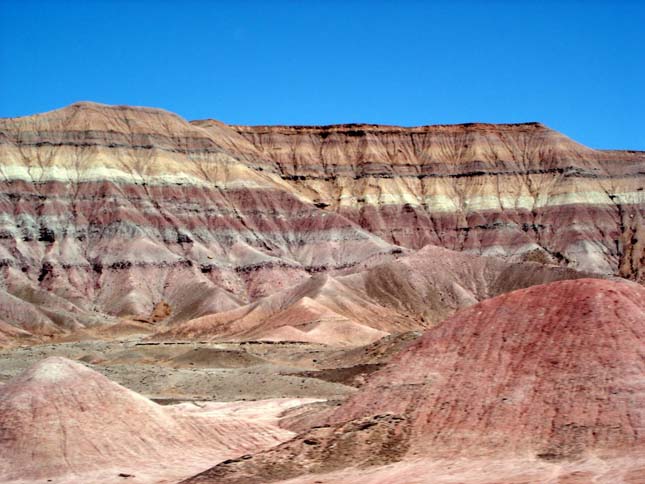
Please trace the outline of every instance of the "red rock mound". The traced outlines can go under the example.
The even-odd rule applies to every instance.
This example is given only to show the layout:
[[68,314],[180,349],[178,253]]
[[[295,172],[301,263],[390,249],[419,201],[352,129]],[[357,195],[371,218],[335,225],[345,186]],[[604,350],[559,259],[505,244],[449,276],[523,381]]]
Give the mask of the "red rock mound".
[[362,392],[341,408],[333,418],[338,421],[376,413],[388,412],[405,415],[412,420],[413,447],[425,453],[450,454],[466,452],[528,451],[548,460],[577,456],[589,449],[623,449],[644,445],[645,390],[643,348],[645,337],[645,288],[639,285],[591,279],[562,281],[505,294],[461,311],[438,327],[428,332],[375,377]]
[[113,382],[83,365],[63,358],[53,357],[42,361],[9,383],[0,387],[0,482],[54,479],[58,482],[107,482],[123,480],[119,473],[138,477],[133,482],[155,482],[158,477],[180,478],[204,468],[211,459],[221,460],[269,447],[289,437],[290,433],[264,423],[256,424],[241,418],[220,417],[171,407],[163,407]]
[[[408,347],[381,371],[377,372],[363,389],[333,413],[326,424],[244,462],[217,466],[188,482],[271,482],[309,473],[327,473],[353,466],[365,466],[409,459],[495,459],[499,461],[522,460],[521,466],[573,461],[591,456],[597,459],[619,458],[645,451],[645,360],[642,353],[645,336],[645,288],[636,284],[590,279],[556,282],[508,293],[461,311]],[[356,459],[334,457],[339,446]],[[373,482],[403,482],[393,479]],[[433,482],[430,478],[413,482]]]

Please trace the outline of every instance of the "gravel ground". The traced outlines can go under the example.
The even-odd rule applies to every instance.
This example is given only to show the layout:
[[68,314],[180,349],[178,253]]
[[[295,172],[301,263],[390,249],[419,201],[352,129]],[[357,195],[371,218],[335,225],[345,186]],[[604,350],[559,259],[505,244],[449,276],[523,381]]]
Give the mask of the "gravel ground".
[[[278,343],[168,343],[152,344],[134,339],[116,341],[86,341],[19,347],[0,351],[0,383],[5,382],[43,358],[51,356],[62,356],[83,362],[117,382],[160,403],[193,400],[231,401],[289,397],[334,399],[343,398],[356,390],[350,386],[296,374],[317,369],[315,362],[333,351],[321,345]],[[215,363],[211,366],[208,359],[211,355]],[[191,361],[191,354],[195,354],[195,362]]]

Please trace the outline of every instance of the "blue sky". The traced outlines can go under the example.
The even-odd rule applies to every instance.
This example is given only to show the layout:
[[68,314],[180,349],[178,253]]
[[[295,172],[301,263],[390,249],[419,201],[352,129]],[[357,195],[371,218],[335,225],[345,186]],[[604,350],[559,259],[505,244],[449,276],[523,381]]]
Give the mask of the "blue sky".
[[213,118],[236,124],[324,124],[355,122],[413,125],[469,122],[509,122],[540,121],[594,148],[645,149],[645,2],[637,1],[506,1],[400,2],[390,1],[231,1],[227,2],[187,1],[38,2],[0,0],[0,117],[15,116],[50,110],[81,100],[162,107],[190,119]]

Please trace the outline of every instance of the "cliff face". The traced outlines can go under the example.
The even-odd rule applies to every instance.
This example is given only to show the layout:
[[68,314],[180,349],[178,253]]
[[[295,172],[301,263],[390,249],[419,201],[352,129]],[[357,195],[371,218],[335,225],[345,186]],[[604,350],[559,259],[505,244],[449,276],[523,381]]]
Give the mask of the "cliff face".
[[170,323],[234,309],[308,279],[312,274],[370,267],[432,244],[462,251],[561,264],[587,271],[618,275],[644,281],[645,153],[591,151],[539,124],[437,126],[410,128],[364,125],[316,127],[239,127],[208,120],[189,122],[162,110],[80,103],[50,113],[14,119],[0,119],[0,263],[1,269],[0,320],[39,334],[52,334],[110,320],[114,316]]
[[535,251],[545,258],[585,270],[613,273],[642,280],[644,258],[643,205],[645,201],[645,153],[597,151],[585,147],[538,123],[514,125],[474,124],[409,128],[367,125],[348,125],[321,127],[234,127],[258,149],[257,157],[269,160],[268,169],[275,170],[312,201],[353,221],[389,242],[417,249],[428,244],[489,255],[517,255]]

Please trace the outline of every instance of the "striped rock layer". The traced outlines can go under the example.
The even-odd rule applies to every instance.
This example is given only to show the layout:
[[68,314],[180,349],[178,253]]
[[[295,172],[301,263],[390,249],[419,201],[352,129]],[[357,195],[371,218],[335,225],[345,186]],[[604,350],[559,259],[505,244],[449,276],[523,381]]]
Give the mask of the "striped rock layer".
[[[28,117],[0,119],[0,323],[48,336],[122,318],[170,324],[235,309],[309,279],[313,274],[343,272],[384,262],[431,244],[461,251],[566,265],[579,270],[619,275],[641,281],[644,277],[645,153],[592,151],[539,124],[434,126],[411,128],[364,125],[313,127],[234,127],[210,120],[190,122],[159,109],[79,103],[56,111]],[[11,332],[0,324],[0,341]]]
[[[508,125],[472,124],[407,128],[373,125],[347,125],[316,127],[233,127],[257,149],[256,158],[271,160],[263,169],[276,171],[315,203],[342,215],[389,242],[412,248],[433,244],[456,250],[492,255],[515,255],[535,251],[579,269],[618,274],[642,280],[644,258],[643,213],[645,202],[645,152],[592,150],[538,123]],[[208,122],[199,122],[200,126],[210,129]]]

